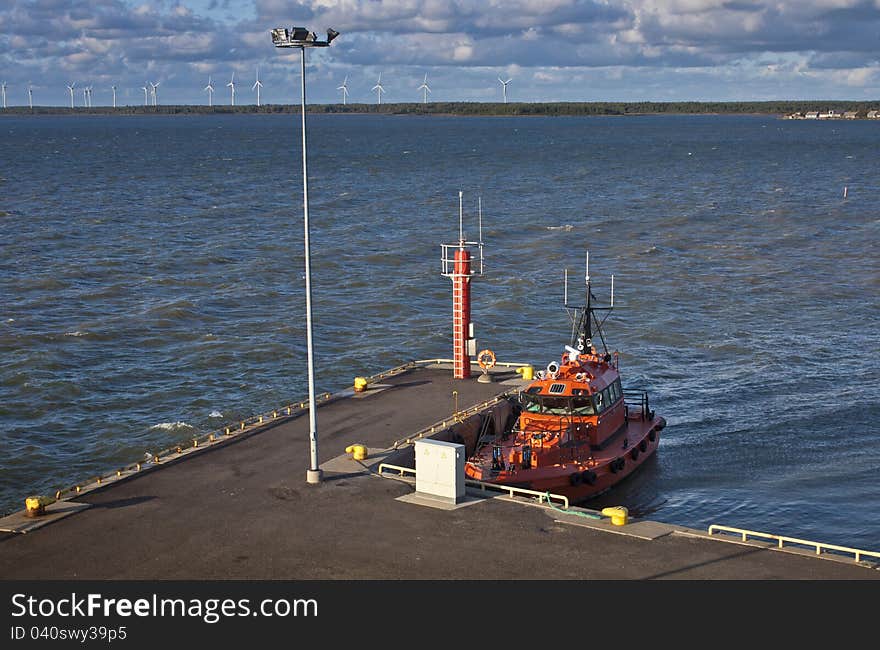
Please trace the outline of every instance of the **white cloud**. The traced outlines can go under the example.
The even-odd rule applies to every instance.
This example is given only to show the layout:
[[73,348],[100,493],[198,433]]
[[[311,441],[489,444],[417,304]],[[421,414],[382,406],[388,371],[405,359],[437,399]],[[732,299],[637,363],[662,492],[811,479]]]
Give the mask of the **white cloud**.
[[[0,66],[24,78],[54,76],[140,78],[146,68],[169,79],[197,75],[202,86],[205,72],[265,64],[269,84],[274,73],[289,75],[291,53],[273,50],[266,34],[270,27],[295,20],[319,32],[331,25],[343,33],[333,46],[310,59],[316,70],[406,70],[415,67],[448,72],[469,70],[491,79],[499,73],[518,77],[517,97],[526,98],[525,77],[543,85],[552,84],[558,71],[595,71],[602,83],[642,83],[645,93],[656,87],[653,78],[675,79],[685,88],[715,88],[717,93],[728,93],[725,77],[756,84],[793,81],[849,92],[853,88],[870,93],[878,84],[880,0],[563,0],[230,0],[230,6],[199,0],[163,0],[157,3],[123,0],[2,0],[0,7]],[[436,84],[435,100],[442,91],[442,73]],[[475,97],[498,90],[474,89]],[[689,73],[699,84],[682,83]],[[172,97],[175,89],[169,83],[165,97]]]
[[878,76],[878,67],[866,67],[842,71],[844,83],[849,86],[862,87],[872,83],[876,83]]

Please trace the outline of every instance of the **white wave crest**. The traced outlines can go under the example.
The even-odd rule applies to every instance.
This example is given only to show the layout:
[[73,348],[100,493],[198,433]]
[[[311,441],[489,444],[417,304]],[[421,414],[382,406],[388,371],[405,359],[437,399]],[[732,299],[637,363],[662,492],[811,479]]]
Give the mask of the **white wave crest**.
[[165,422],[154,425],[150,427],[150,430],[158,429],[165,430],[176,430],[184,428],[193,429],[192,425],[182,421],[175,422]]
[[213,418],[219,418],[223,417],[222,413],[216,410],[215,410],[210,413],[209,413],[208,417]]
[[564,225],[556,226],[547,226],[547,229],[553,231],[557,230],[561,230],[566,232],[570,232],[574,227],[568,223]]

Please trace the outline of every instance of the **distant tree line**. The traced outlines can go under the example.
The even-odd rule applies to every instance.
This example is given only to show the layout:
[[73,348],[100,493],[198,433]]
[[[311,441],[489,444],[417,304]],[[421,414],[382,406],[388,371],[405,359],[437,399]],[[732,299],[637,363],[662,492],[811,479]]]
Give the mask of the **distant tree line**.
[[[670,114],[747,114],[784,115],[800,112],[829,110],[852,111],[864,114],[871,110],[880,110],[880,101],[797,101],[725,102],[592,102],[508,103],[468,102],[395,103],[379,104],[365,103],[337,104],[312,104],[307,106],[309,113],[348,114],[499,116],[614,116]],[[230,106],[179,105],[100,107],[76,107],[36,106],[32,109],[20,106],[0,110],[0,115],[136,115],[239,114],[286,114],[299,112],[300,104],[271,104],[258,107],[254,105]]]

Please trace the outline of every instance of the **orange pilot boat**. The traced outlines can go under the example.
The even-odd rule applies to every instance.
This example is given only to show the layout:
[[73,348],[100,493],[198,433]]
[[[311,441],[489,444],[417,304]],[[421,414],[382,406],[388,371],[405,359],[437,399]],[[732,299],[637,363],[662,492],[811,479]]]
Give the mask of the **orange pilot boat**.
[[[599,314],[613,310],[613,275],[611,279],[611,301],[609,306],[597,307],[591,287],[588,254],[587,262],[585,306],[573,308],[567,304],[567,272],[565,307],[572,320],[572,338],[559,362],[552,362],[514,397],[517,415],[513,429],[478,439],[474,454],[466,461],[465,470],[469,478],[564,495],[573,501],[584,500],[607,490],[640,467],[657,449],[665,420],[650,409],[648,394],[645,390],[626,390],[622,388],[617,353],[609,354],[602,329],[607,313],[600,321]],[[596,334],[602,347],[600,352],[593,343]]]

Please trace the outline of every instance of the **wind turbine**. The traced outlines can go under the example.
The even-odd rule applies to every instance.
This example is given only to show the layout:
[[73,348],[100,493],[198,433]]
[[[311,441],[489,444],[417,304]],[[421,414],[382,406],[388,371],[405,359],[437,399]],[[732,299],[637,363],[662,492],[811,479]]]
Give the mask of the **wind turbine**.
[[0,95],[2,95],[2,106],[5,110],[7,107],[7,99],[6,94],[7,84],[4,80],[4,82],[0,83]]
[[231,105],[234,106],[235,104],[235,93],[234,74],[234,70],[232,74],[231,81],[226,86],[231,88]]
[[73,82],[69,85],[67,85],[67,89],[69,90],[70,98],[70,106],[72,110],[74,107],[74,92],[75,82]]
[[89,106],[88,97],[88,87],[83,87],[82,92],[83,90],[83,99],[84,107],[88,107]]
[[499,76],[498,79],[501,84],[502,84],[503,88],[503,102],[507,104],[507,85],[513,80],[511,79],[506,80],[508,81],[503,81]]
[[118,86],[114,85],[110,88],[112,88],[113,98],[113,109],[117,108],[117,87]]
[[419,90],[423,90],[423,104],[427,104],[427,94],[431,92],[430,88],[427,84],[427,72],[424,78],[423,84],[417,88]]
[[260,89],[262,88],[262,84],[259,79],[259,69],[257,66],[256,73],[256,80],[254,86],[253,84],[252,90],[256,90],[257,96],[257,104],[258,108],[261,105],[260,100]]
[[214,87],[212,86],[212,82],[210,74],[209,76],[209,80],[208,84],[203,90],[208,92],[209,98],[209,107],[212,107],[212,96],[214,91]]
[[370,91],[377,91],[378,105],[381,105],[381,94],[385,91],[381,84],[381,74],[380,72],[377,84]]
[[92,86],[88,86],[86,89],[87,93],[87,104],[90,109],[92,106]]
[[160,82],[154,83],[150,83],[151,89],[153,107],[158,105],[157,90]]
[[145,96],[144,105],[145,107],[148,106],[148,94],[147,83],[146,81],[144,86],[142,86],[142,90],[144,91],[144,98]]
[[29,82],[28,87],[29,108],[33,110],[33,90],[31,82]]
[[344,106],[347,102],[348,89],[347,88],[347,74],[342,85],[338,87],[337,86],[337,90],[342,90],[343,100],[343,102]]

